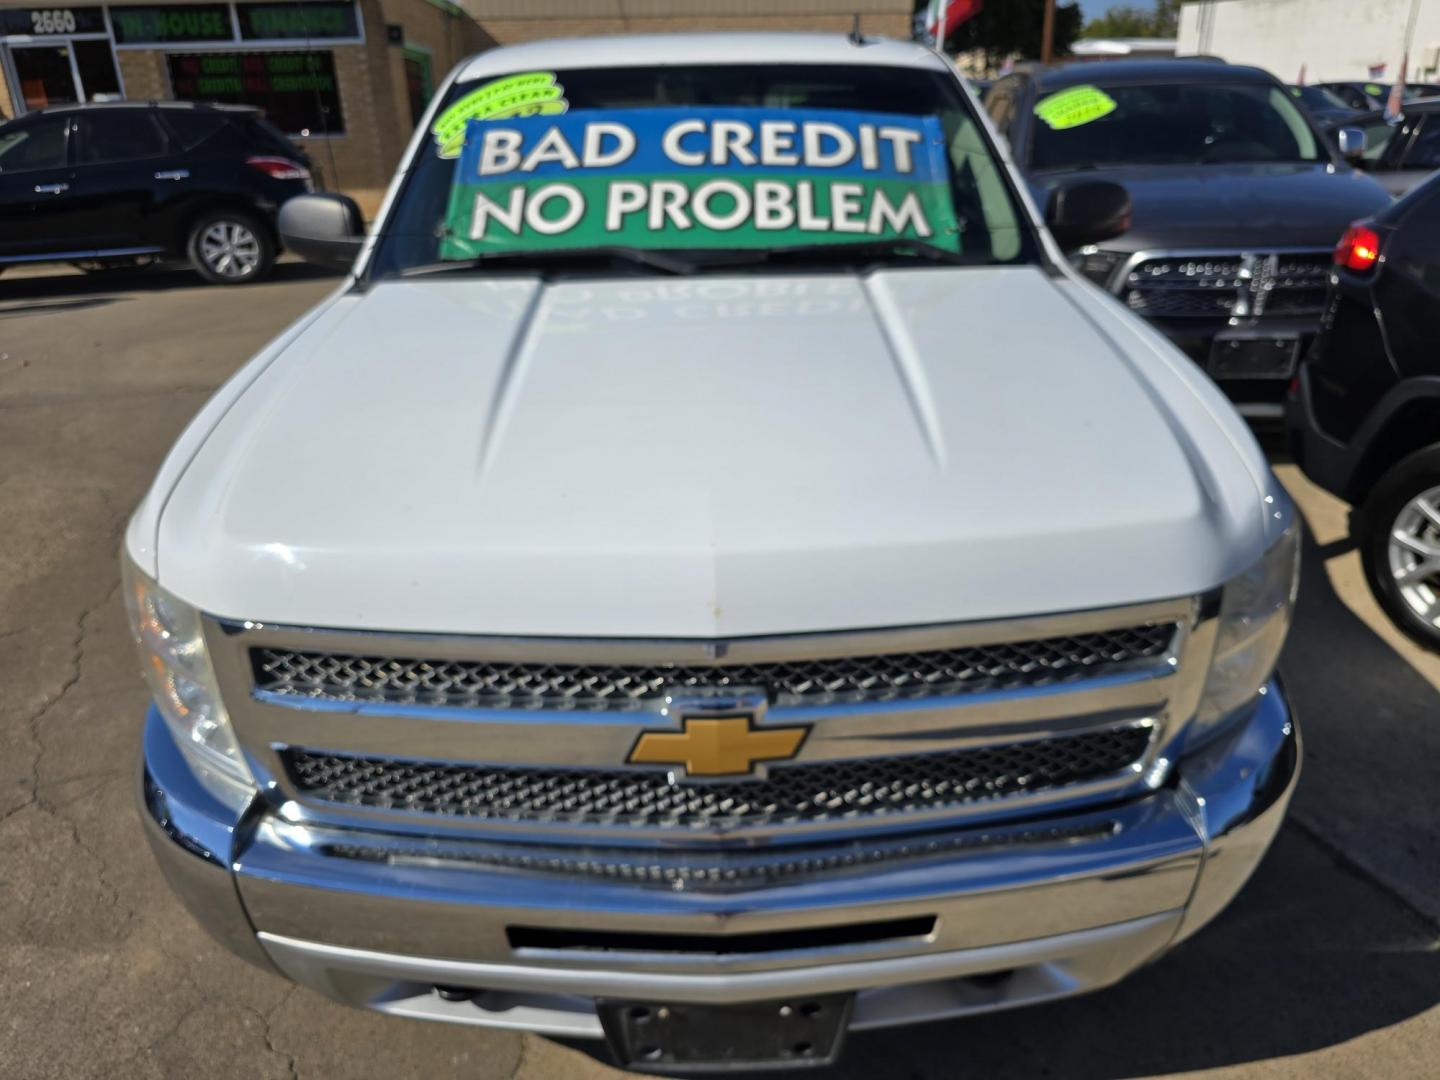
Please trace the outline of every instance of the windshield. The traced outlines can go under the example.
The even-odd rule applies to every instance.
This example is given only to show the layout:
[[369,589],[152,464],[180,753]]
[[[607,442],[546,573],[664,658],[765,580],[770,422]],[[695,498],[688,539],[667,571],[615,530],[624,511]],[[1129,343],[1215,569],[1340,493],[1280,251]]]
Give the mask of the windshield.
[[1016,263],[1038,259],[1030,227],[959,83],[940,72],[876,66],[806,65],[718,65],[584,69],[499,75],[452,85],[387,219],[368,272],[374,276],[529,267],[673,273],[767,264],[927,265]]
[[1030,152],[1030,166],[1037,170],[1058,170],[1117,165],[1184,165],[1244,162],[1310,162],[1330,160],[1310,126],[1285,90],[1277,86],[1254,84],[1176,83],[1075,87],[1043,97],[1035,107],[1036,119]]
[[1291,88],[1291,92],[1303,105],[1312,110],[1350,110],[1345,102],[1334,93],[1318,86],[1299,86]]

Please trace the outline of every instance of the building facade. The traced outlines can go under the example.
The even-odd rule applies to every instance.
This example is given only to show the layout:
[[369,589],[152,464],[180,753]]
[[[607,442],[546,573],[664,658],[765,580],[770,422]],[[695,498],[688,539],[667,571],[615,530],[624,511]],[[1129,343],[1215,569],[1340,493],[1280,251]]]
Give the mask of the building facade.
[[857,14],[866,33],[903,38],[911,36],[914,6],[912,0],[458,0],[463,8],[500,42],[507,43],[559,36],[711,30],[778,30],[849,31]]
[[374,211],[432,89],[461,58],[494,45],[494,41],[456,5],[438,0],[293,0],[286,2],[133,2],[39,6],[0,0],[0,115],[12,116],[47,106],[85,101],[191,99],[255,105],[309,153],[327,186],[354,194],[368,213]]
[[[1407,27],[1413,0],[1204,0],[1182,6],[1178,36],[1179,55],[1210,54],[1228,61],[1262,66],[1288,82],[1297,80],[1303,70],[1306,81],[1399,81]],[[1414,35],[1409,50],[1407,81],[1430,81],[1440,72],[1440,0],[1418,0]]]
[[552,37],[637,32],[744,29],[848,31],[857,13],[866,32],[904,38],[911,34],[912,0],[459,0],[148,0],[66,4],[0,1],[0,120],[51,105],[110,100],[203,100],[255,105],[309,153],[327,187],[354,195],[368,215],[373,214],[432,91],[459,60],[497,44]]

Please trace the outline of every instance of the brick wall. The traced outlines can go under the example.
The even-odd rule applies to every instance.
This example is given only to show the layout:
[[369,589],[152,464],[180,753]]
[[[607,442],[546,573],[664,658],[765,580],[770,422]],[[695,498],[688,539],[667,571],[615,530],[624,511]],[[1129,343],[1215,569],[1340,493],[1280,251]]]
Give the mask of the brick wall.
[[[484,19],[482,25],[501,45],[554,37],[571,37],[631,33],[654,33],[708,31],[808,31],[846,33],[852,28],[854,12],[847,14],[798,15],[779,13],[727,17],[711,16],[648,18],[631,17],[604,19]],[[902,39],[911,37],[911,21],[908,15],[862,15],[862,27],[866,33]]]
[[[381,0],[386,24],[398,25],[403,29],[405,45],[427,52],[430,56],[432,88],[437,89],[452,68],[468,57],[496,45],[495,40],[457,8],[444,6],[425,0]],[[401,46],[390,46],[387,54],[396,126],[401,135],[402,148],[413,132],[414,119],[412,115],[404,63],[405,51]]]
[[125,96],[132,100],[168,100],[172,97],[168,72],[163,53],[150,50],[117,50],[115,54]]
[[849,31],[854,15],[860,14],[865,32],[909,39],[912,27],[912,0],[459,0],[462,7],[502,44],[558,36],[585,36],[598,34],[727,30],[770,30]]
[[359,0],[367,38],[364,46],[341,46],[334,49],[346,129],[345,137],[299,140],[321,167],[329,186],[353,196],[369,218],[376,212],[413,131],[403,63],[403,49],[387,42],[386,24],[401,25],[407,43],[427,48],[433,55],[432,71],[436,85],[458,61],[495,44],[493,39],[462,14],[453,14],[427,0]]

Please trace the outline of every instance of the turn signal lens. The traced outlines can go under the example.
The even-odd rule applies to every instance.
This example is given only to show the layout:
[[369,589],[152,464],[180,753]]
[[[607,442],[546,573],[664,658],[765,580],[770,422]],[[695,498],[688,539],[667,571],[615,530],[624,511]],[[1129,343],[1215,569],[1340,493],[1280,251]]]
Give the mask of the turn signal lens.
[[1378,233],[1364,224],[1356,223],[1347,229],[1336,248],[1334,260],[1336,265],[1357,272],[1365,272],[1373,269],[1380,256],[1381,241]]

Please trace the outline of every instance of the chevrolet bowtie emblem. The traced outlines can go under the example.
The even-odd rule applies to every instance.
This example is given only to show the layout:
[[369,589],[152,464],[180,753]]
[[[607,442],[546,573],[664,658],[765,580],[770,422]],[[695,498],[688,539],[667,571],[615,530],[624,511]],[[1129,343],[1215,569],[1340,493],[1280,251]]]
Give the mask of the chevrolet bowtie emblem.
[[632,764],[683,765],[687,776],[708,777],[751,774],[757,762],[789,759],[796,754],[808,731],[806,727],[760,728],[754,727],[754,713],[747,712],[729,715],[686,716],[682,732],[642,732],[627,761]]

